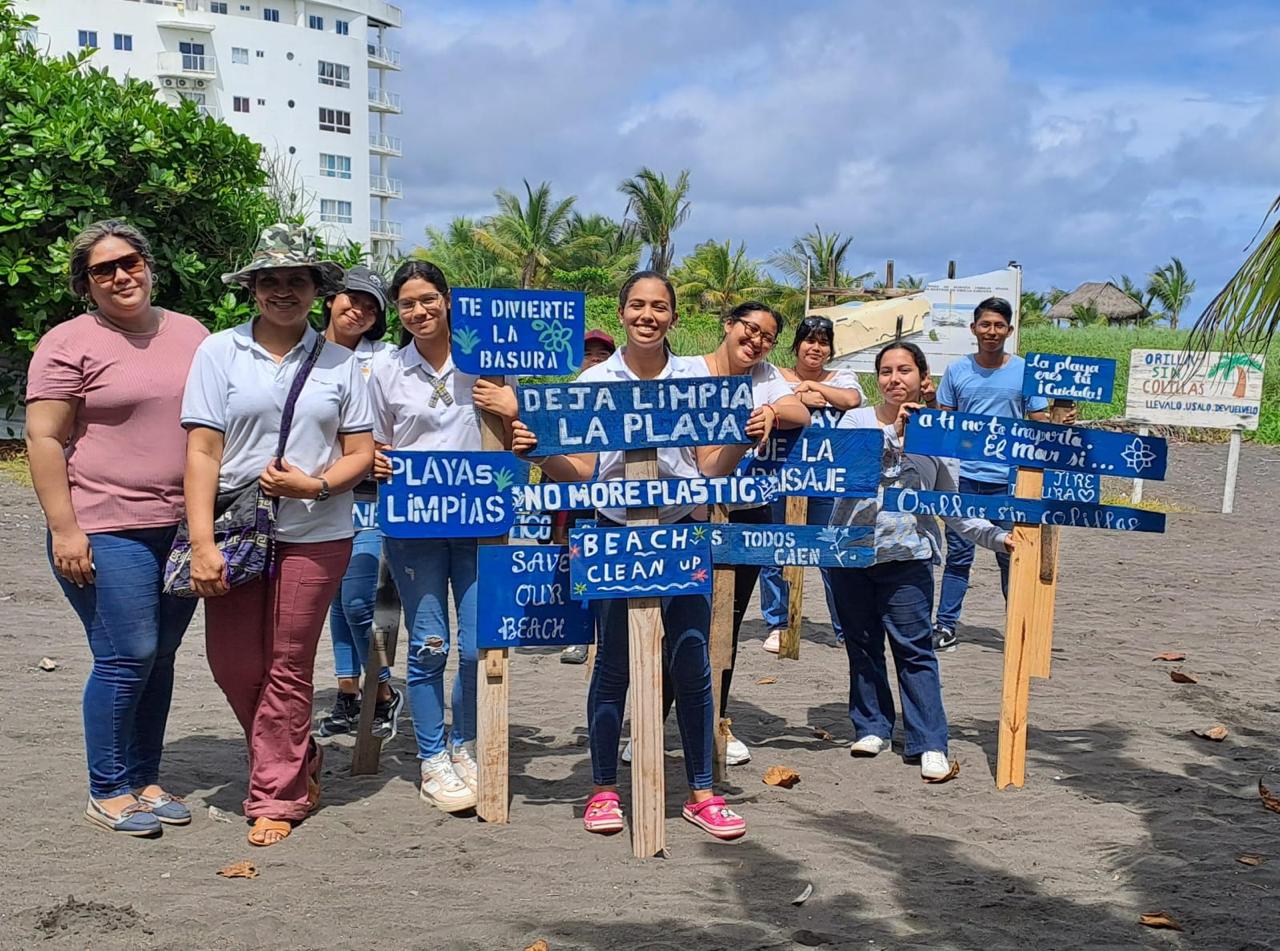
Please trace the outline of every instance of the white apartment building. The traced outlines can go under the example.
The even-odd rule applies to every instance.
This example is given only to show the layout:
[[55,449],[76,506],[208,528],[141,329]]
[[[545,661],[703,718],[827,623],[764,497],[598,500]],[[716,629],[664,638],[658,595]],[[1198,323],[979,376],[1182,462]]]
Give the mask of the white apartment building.
[[403,232],[390,210],[390,202],[403,196],[401,180],[390,176],[390,160],[401,155],[400,139],[388,133],[388,118],[401,112],[400,96],[387,88],[386,79],[399,68],[399,53],[386,45],[387,30],[401,26],[401,9],[382,0],[18,0],[18,10],[40,17],[31,41],[52,56],[85,47],[96,47],[93,65],[154,82],[162,99],[175,104],[185,98],[257,142],[301,183],[309,218],[330,239],[358,241],[380,259],[392,257]]

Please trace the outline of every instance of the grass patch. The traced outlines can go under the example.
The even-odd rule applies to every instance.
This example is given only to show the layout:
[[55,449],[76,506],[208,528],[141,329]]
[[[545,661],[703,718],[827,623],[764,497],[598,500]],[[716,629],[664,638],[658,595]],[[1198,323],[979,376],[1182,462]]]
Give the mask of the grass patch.
[[1133,505],[1128,494],[1103,495],[1102,505],[1121,506],[1152,512],[1169,514],[1188,513],[1197,512],[1194,508],[1165,500],[1144,497],[1139,503]]
[[26,487],[31,487],[32,483],[28,466],[25,456],[13,456],[0,459],[0,476],[13,483]]

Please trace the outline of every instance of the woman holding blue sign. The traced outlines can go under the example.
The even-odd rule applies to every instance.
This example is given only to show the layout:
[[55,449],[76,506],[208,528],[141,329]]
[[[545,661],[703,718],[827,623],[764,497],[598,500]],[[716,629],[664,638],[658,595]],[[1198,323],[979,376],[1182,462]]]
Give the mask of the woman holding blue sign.
[[[948,730],[932,636],[933,566],[942,558],[943,546],[936,517],[881,512],[877,498],[837,500],[831,521],[832,525],[874,525],[875,564],[867,568],[831,568],[832,588],[850,667],[850,717],[857,735],[850,752],[855,756],[874,756],[888,748],[896,715],[883,651],[887,636],[897,672],[906,739],[904,753],[909,758],[919,757],[922,778],[931,783],[951,779],[957,768],[948,760]],[[876,356],[877,383],[884,401],[878,406],[853,409],[842,417],[838,428],[880,428],[884,433],[882,486],[956,492],[958,479],[955,460],[905,453],[903,436],[908,415],[922,407],[922,382],[929,378],[925,355],[914,343],[892,342]],[[973,542],[999,552],[1013,551],[1012,534],[983,519],[944,518],[948,527]]]
[[[477,668],[476,628],[477,548],[476,539],[388,538],[383,542],[401,599],[409,636],[406,681],[420,761],[420,798],[451,814],[476,807],[478,770],[475,759]],[[404,329],[401,348],[373,365],[371,387],[377,448],[373,475],[382,479],[391,475],[390,461],[381,450],[481,451],[480,413],[487,410],[509,418],[514,415],[513,377],[502,386],[456,370],[451,356],[450,289],[446,277],[434,263],[411,259],[399,267],[389,287]],[[451,645],[448,600],[451,587],[457,619],[458,672],[451,691],[451,736],[445,741],[444,670]]]
[[[662,598],[664,666],[673,684],[690,796],[682,811],[682,817],[720,839],[734,839],[746,833],[746,823],[712,790],[713,714],[709,653],[710,601],[706,594]],[[628,608],[625,600],[601,601],[598,651],[588,695],[588,720],[594,789],[584,811],[584,826],[588,832],[612,834],[625,828],[617,784],[618,749],[629,682]],[[603,363],[583,371],[578,381],[623,384],[632,381],[706,377],[706,365],[701,359],[676,357],[667,346],[667,334],[677,321],[676,296],[670,281],[654,271],[635,273],[620,291],[618,315],[626,335],[626,345]],[[743,445],[657,449],[658,478],[679,479],[732,473],[746,449]],[[609,452],[548,456],[540,460],[544,471],[559,482],[625,479],[625,452]],[[524,455],[537,450],[537,437],[519,419],[512,423],[512,449]],[[661,506],[658,519],[664,524],[695,521],[695,505]],[[773,414],[756,410],[748,424],[745,435],[758,441],[767,437]],[[623,509],[606,509],[598,512],[600,524],[622,524],[627,516]]]

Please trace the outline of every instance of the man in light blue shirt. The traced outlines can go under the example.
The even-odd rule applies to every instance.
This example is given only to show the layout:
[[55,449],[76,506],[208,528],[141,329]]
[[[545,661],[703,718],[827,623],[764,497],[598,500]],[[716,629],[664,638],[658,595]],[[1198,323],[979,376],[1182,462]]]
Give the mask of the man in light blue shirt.
[[[975,309],[971,330],[977,340],[977,352],[954,362],[945,371],[937,396],[939,408],[974,414],[1048,420],[1048,401],[1042,397],[1023,397],[1024,359],[1005,352],[1004,347],[1013,330],[1011,305],[1003,298],[993,297],[982,301]],[[950,528],[946,529],[947,553],[934,629],[934,650],[953,651],[957,642],[956,629],[967,590],[975,546]],[[963,494],[1008,495],[1009,467],[985,461],[962,461],[958,489]],[[995,555],[1001,572],[1002,590],[1007,598],[1009,555],[1000,551]]]

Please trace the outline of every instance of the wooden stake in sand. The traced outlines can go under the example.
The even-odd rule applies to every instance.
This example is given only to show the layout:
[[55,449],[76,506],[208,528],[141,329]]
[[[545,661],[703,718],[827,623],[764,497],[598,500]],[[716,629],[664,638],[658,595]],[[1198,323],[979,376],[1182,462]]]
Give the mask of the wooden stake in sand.
[[[477,816],[484,821],[494,823],[508,823],[509,777],[509,657],[507,649],[484,649],[479,652],[477,674]],[[482,450],[499,451],[505,447],[504,425],[500,417],[484,411],[481,415]],[[506,535],[478,539],[480,545],[506,543]],[[500,377],[483,377],[500,385],[504,382]]]
[[[370,637],[370,645],[365,662],[364,680],[361,691],[362,698],[376,698],[381,670],[394,664],[401,611],[401,605],[389,564],[383,558],[380,562],[378,584],[375,597],[374,621]],[[382,740],[371,733],[376,702],[362,702],[350,772],[352,776],[376,774],[379,769]]]
[[[791,565],[783,568],[782,573],[788,592],[787,625],[780,638],[777,658],[798,660],[799,654],[804,592],[804,565]],[[785,525],[807,525],[808,505],[808,498],[803,496],[792,496],[787,498],[785,512]]]
[[[712,675],[713,731],[714,746],[713,777],[716,782],[722,782],[726,774],[727,740],[731,725],[724,720],[721,701],[722,689],[726,673],[733,664],[732,630],[736,582],[735,569],[731,564],[717,562],[714,566],[711,623],[709,634],[709,656]],[[712,524],[724,524],[728,522],[727,509],[722,505],[715,505],[711,513]]]

